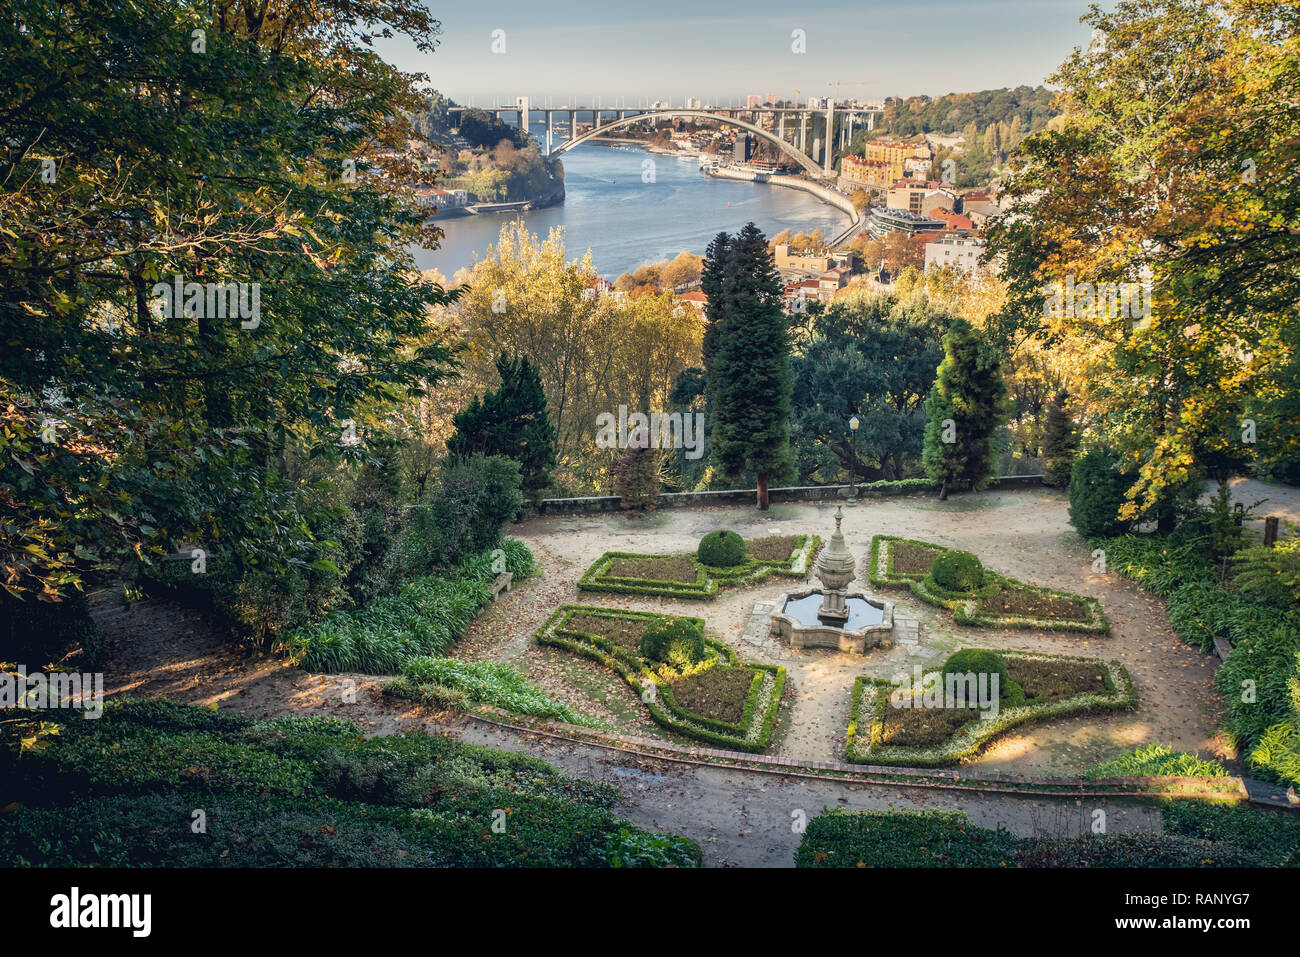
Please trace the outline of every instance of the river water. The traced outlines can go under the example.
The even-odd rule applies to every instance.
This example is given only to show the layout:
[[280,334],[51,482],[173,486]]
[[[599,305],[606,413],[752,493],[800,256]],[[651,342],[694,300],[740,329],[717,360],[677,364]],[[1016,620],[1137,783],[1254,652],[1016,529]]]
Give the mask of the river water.
[[[683,250],[701,254],[718,231],[734,232],[752,220],[769,236],[786,229],[805,232],[820,229],[829,236],[848,226],[849,218],[841,211],[798,189],[710,178],[699,171],[697,159],[657,155],[634,146],[610,146],[588,142],[561,156],[565,171],[566,198],[563,205],[525,212],[448,218],[440,223],[445,233],[440,250],[413,250],[420,269],[437,268],[450,279],[458,270],[479,260],[496,241],[502,223],[523,215],[530,229],[544,239],[551,227],[564,226],[568,259],[579,258],[590,247],[597,272],[610,280],[642,264],[671,258]],[[653,182],[643,182],[644,161],[653,161]]]

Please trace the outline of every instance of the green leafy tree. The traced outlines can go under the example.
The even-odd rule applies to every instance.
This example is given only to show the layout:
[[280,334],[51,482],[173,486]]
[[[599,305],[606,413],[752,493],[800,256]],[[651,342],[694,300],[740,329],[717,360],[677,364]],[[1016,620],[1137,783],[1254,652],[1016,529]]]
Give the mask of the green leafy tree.
[[734,238],[721,233],[709,246],[702,272],[702,287],[708,297],[703,348],[712,420],[713,457],[725,473],[734,477],[746,469],[756,476],[758,508],[768,509],[770,481],[787,478],[795,471],[790,442],[791,393],[793,384],[787,319],[782,308],[781,285],[764,235],[750,222]]
[[[860,480],[897,480],[919,464],[925,420],[922,407],[943,356],[940,338],[951,318],[927,306],[909,310],[888,294],[874,294],[836,302],[814,323],[810,341],[791,359],[794,378],[792,432],[801,478],[834,482],[846,471]],[[848,421],[857,415],[860,429],[852,436]]]
[[923,461],[928,476],[940,485],[940,499],[946,499],[950,489],[980,488],[989,477],[993,461],[993,434],[1006,418],[1006,389],[1002,374],[1000,356],[968,322],[959,319],[954,322],[943,341],[944,355],[925,405],[927,419],[924,438]]
[[495,362],[501,385],[495,390],[473,398],[467,406],[452,418],[456,431],[447,442],[448,452],[463,459],[475,454],[505,456],[519,463],[522,476],[522,490],[527,501],[536,506],[551,483],[550,470],[556,465],[556,431],[549,419],[545,393],[536,368],[526,356],[510,357],[502,353]]
[[[20,444],[31,425],[56,420],[51,443],[0,460],[0,495],[10,507],[0,528],[0,554],[29,556],[7,564],[8,597],[58,599],[96,575],[131,575],[190,541],[236,577],[251,570],[270,576],[308,569],[324,552],[308,513],[323,503],[298,468],[304,461],[365,458],[365,424],[449,373],[448,348],[427,338],[431,308],[456,298],[417,275],[408,248],[439,239],[409,190],[423,173],[402,157],[411,130],[404,117],[419,101],[414,78],[385,63],[368,45],[376,32],[400,34],[432,53],[439,27],[424,8],[407,0],[361,5],[329,0],[305,12],[250,2],[109,4],[20,0],[0,20],[0,124],[6,129],[0,156],[0,402]],[[184,301],[168,298],[179,276]],[[47,543],[40,555],[25,547],[37,539]]]

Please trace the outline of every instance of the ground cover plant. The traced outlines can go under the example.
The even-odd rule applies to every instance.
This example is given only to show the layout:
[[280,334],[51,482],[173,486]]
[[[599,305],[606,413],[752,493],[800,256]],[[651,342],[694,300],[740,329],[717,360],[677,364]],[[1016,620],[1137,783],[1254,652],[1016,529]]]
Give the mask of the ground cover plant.
[[861,676],[855,680],[846,736],[846,757],[849,762],[926,767],[952,765],[973,757],[1005,731],[1025,723],[1057,719],[1074,715],[1132,708],[1137,698],[1127,671],[1117,662],[1073,657],[965,649],[950,658],[953,674],[964,674],[966,665],[978,675],[974,659],[954,660],[974,652],[993,656],[1005,669],[1006,679],[1000,683],[1000,696],[993,717],[980,717],[984,708],[927,693],[927,687],[946,688],[941,669],[933,672],[936,677],[903,683]]
[[1163,833],[1126,833],[1086,834],[1075,837],[1017,837],[1003,828],[978,828],[961,811],[875,810],[853,812],[837,807],[810,821],[794,857],[797,868],[1022,867],[1290,867],[1300,866],[1300,818],[1242,806],[1218,805],[1186,801],[1167,801],[1162,809]]
[[[350,671],[377,674],[398,674],[407,658],[442,655],[459,639],[478,612],[491,601],[491,583],[494,576],[492,551],[483,551],[461,562],[449,577],[434,575],[408,581],[397,594],[381,597],[353,611],[336,611],[317,624],[292,631],[281,644],[294,662],[309,670],[333,672]],[[531,553],[522,542],[508,538],[502,545],[506,567],[517,581],[531,574],[535,565]]]
[[1229,773],[1218,760],[1204,760],[1192,754],[1177,752],[1166,746],[1157,743],[1132,749],[1111,760],[1094,765],[1083,772],[1083,777],[1093,779],[1121,777],[1146,777],[1163,776],[1186,777],[1225,777]]
[[1286,589],[1278,587],[1286,576],[1266,576],[1256,564],[1256,549],[1243,549],[1246,578],[1254,593],[1232,590],[1237,581],[1222,584],[1215,568],[1198,542],[1180,542],[1174,535],[1127,535],[1115,538],[1092,538],[1088,547],[1102,550],[1108,567],[1165,598],[1170,623],[1185,642],[1210,653],[1218,640],[1231,648],[1214,681],[1223,699],[1222,726],[1244,757],[1251,774],[1279,783],[1300,786],[1300,617]]
[[[46,748],[17,757],[12,751],[0,756],[0,799],[20,805],[7,811],[0,835],[0,864],[12,866],[210,866],[233,867],[350,866],[692,866],[700,861],[699,847],[691,840],[648,832],[614,816],[619,791],[610,785],[568,778],[540,760],[421,734],[368,738],[351,722],[315,716],[259,720],[156,700],[114,700],[99,721],[69,720]],[[195,808],[204,811],[205,831],[192,831]]]
[[1097,599],[1024,583],[982,568],[976,556],[930,543],[878,534],[873,536],[868,565],[868,578],[876,587],[906,589],[927,604],[950,609],[955,624],[986,627],[1018,628],[1102,634],[1109,634],[1110,625]]
[[[756,583],[774,575],[793,578],[805,578],[821,541],[816,535],[784,535],[742,540],[736,533],[726,533],[730,538],[715,532],[705,536],[697,552],[660,555],[606,551],[579,579],[578,588],[584,591],[694,599],[712,599],[722,587]],[[703,557],[724,561],[737,557],[737,542],[743,543],[744,549],[737,564],[727,566],[706,564]]]
[[703,619],[566,604],[558,608],[537,633],[538,644],[556,647],[591,658],[620,674],[657,723],[671,732],[734,750],[761,752],[769,746],[785,682],[784,667],[740,662],[734,651],[716,639],[702,637],[702,658],[680,654],[680,636],[698,631],[703,636]]
[[384,686],[385,693],[442,708],[468,710],[474,704],[486,704],[516,714],[540,718],[553,718],[567,723],[594,726],[595,721],[550,698],[532,684],[518,671],[507,664],[420,656],[407,659],[399,676],[388,681]]

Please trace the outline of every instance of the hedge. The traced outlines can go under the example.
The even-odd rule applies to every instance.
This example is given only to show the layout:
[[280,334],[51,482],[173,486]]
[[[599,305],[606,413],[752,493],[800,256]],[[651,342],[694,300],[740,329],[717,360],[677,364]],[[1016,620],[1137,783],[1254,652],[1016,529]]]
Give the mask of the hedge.
[[[770,743],[786,678],[785,667],[756,663],[740,663],[735,653],[721,641],[706,637],[706,644],[713,656],[689,672],[693,674],[711,667],[739,667],[756,672],[746,697],[741,722],[734,724],[687,711],[676,699],[669,684],[660,681],[671,670],[664,666],[664,674],[658,675],[649,661],[631,653],[598,635],[567,630],[564,626],[575,614],[595,615],[626,620],[660,620],[673,617],[647,612],[623,611],[589,606],[563,605],[556,609],[535,635],[540,645],[556,647],[590,658],[618,673],[637,694],[654,721],[669,731],[727,749],[757,753],[764,751]],[[648,700],[644,690],[652,684],[655,690]]]
[[942,744],[921,748],[879,744],[883,731],[883,718],[890,705],[889,696],[895,685],[888,680],[859,676],[854,682],[845,747],[846,760],[853,763],[923,767],[948,766],[976,756],[992,741],[1012,728],[1029,723],[1084,714],[1133,709],[1136,705],[1136,692],[1126,669],[1119,662],[1075,657],[997,651],[1004,661],[1025,660],[1090,662],[1104,668],[1107,692],[1103,694],[1088,692],[1041,704],[1002,705],[996,718],[986,720],[976,717]]
[[[315,717],[256,720],[163,702],[116,700],[94,722],[69,721],[46,749],[22,756],[0,755],[6,795],[22,805],[6,814],[0,833],[0,866],[322,867],[327,866],[698,866],[701,854],[694,840],[651,833],[613,816],[620,795],[614,786],[566,777],[542,761],[421,734],[366,738],[359,726],[347,721]],[[191,831],[193,809],[206,812],[206,832]]]
[[579,590],[584,591],[690,599],[712,599],[721,587],[758,583],[774,575],[799,579],[805,578],[821,542],[817,535],[800,535],[789,559],[782,562],[763,561],[751,558],[741,565],[725,568],[703,565],[693,553],[687,553],[697,571],[695,583],[675,582],[607,575],[609,568],[619,559],[651,559],[677,556],[621,552],[606,552],[584,572],[577,584]]
[[[1043,630],[1078,633],[1109,634],[1110,625],[1098,599],[1025,583],[984,569],[984,585],[973,594],[945,590],[928,575],[896,572],[893,566],[891,544],[897,542],[942,553],[952,551],[933,543],[880,534],[873,536],[869,557],[868,578],[873,585],[883,588],[906,589],[924,603],[951,610],[955,625]],[[983,603],[995,597],[1004,587],[1026,590],[1079,603],[1088,615],[1087,620],[1040,618],[988,613],[981,610]]]
[[992,829],[975,826],[962,811],[920,810],[878,810],[856,811],[836,807],[809,822],[794,856],[797,868],[1023,867],[1128,867],[1286,867],[1300,864],[1300,819],[1244,807],[1200,804],[1185,801],[1168,803],[1163,810],[1164,833],[1083,834],[1077,837],[1017,837],[1000,827]]

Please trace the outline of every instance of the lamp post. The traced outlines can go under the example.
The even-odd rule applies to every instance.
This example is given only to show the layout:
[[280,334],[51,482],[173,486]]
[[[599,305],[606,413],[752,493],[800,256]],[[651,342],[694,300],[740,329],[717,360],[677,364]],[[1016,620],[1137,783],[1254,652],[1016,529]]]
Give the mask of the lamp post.
[[855,415],[850,418],[849,422],[851,442],[851,483],[849,501],[856,504],[856,433],[860,426],[860,419]]

